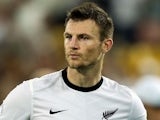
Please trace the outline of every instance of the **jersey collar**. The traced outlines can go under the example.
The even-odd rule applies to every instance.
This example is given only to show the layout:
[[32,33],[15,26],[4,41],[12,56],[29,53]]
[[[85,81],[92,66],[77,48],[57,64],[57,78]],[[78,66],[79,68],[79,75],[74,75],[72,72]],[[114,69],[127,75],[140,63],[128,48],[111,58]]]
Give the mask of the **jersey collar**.
[[90,87],[80,87],[73,84],[68,80],[67,75],[67,68],[65,68],[62,72],[62,76],[64,81],[67,85],[68,86],[73,89],[76,90],[84,92],[88,92],[93,91],[97,89],[101,86],[103,82],[103,78],[101,76],[101,80],[95,85]]

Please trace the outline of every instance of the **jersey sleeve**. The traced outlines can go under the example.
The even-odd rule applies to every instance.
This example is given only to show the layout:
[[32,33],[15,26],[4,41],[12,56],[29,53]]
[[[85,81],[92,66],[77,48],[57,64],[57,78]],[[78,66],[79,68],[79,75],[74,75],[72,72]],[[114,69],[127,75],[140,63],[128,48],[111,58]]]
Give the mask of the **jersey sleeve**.
[[143,104],[140,98],[133,92],[132,97],[132,108],[130,114],[131,117],[129,118],[132,120],[147,120],[147,113]]
[[24,82],[19,85],[9,93],[5,100],[3,102],[1,106],[0,107],[0,120],[28,120],[30,119],[31,109],[31,105],[32,105],[31,103],[32,95],[30,86],[29,81],[26,81]]

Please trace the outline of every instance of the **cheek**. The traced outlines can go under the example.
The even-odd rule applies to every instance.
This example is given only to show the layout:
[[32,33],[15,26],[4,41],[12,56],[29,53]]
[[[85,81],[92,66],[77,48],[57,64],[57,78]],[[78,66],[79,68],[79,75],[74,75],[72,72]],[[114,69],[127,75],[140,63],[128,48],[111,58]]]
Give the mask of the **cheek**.
[[64,39],[64,48],[68,47],[67,46],[67,43]]
[[92,48],[86,50],[87,57],[86,55],[86,57],[92,58],[96,58],[102,53],[102,49],[99,47],[93,47],[92,45]]
[[92,54],[98,54],[102,52],[102,47],[99,43],[99,46],[98,43],[94,45],[91,46],[93,47],[89,47],[92,49],[87,50]]
[[64,48],[65,52],[69,49],[68,42],[64,42]]

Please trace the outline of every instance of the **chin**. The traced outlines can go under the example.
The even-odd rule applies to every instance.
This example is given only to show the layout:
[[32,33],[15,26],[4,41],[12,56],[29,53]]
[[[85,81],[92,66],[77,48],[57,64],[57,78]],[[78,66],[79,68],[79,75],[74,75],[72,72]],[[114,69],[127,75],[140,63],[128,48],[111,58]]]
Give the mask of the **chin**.
[[75,69],[77,69],[83,67],[85,65],[75,64],[69,64],[71,63],[68,64],[70,68]]
[[73,69],[84,69],[89,68],[94,66],[96,64],[94,62],[89,64],[85,63],[87,64],[82,63],[84,64],[80,63],[76,62],[77,63],[73,62],[68,62],[68,66]]
[[71,64],[73,65],[69,64],[69,67],[75,69],[79,68],[81,66],[77,65],[75,65]]
[[70,68],[75,69],[85,69],[89,67],[88,65],[69,65]]
[[71,68],[78,68],[82,65],[78,62],[76,61],[66,61],[68,62],[68,66]]

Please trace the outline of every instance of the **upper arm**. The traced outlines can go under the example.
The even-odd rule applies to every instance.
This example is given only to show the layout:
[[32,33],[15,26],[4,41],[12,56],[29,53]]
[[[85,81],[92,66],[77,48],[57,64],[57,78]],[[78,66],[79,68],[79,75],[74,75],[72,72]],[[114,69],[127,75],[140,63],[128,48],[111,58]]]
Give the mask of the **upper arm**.
[[23,83],[19,85],[9,93],[5,100],[3,102],[1,106],[0,119],[1,120],[21,120],[19,119],[27,120],[29,119],[31,111],[31,93],[30,89],[29,82],[23,82]]
[[132,101],[132,107],[130,115],[131,115],[131,120],[147,120],[147,113],[143,104],[139,97],[134,93],[133,92]]

